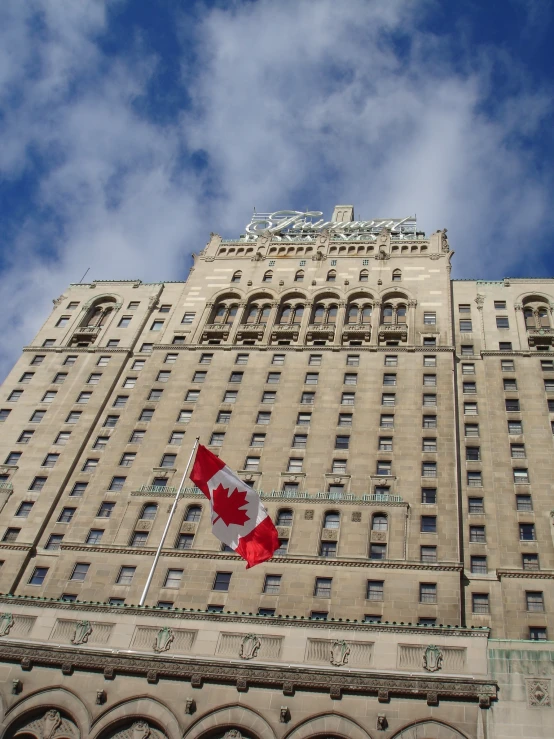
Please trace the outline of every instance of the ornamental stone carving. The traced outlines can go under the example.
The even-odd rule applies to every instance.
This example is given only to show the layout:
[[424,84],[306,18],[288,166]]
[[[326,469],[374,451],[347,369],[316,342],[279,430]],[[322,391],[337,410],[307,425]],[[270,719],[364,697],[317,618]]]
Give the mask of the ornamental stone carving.
[[131,731],[132,739],[147,739],[151,736],[151,731],[150,727],[148,723],[144,721],[139,721],[132,724]]
[[350,648],[347,642],[343,640],[338,640],[333,643],[330,649],[330,660],[331,664],[338,666],[342,666],[347,664],[350,652]]
[[310,510],[305,510],[304,515],[304,519],[307,520],[313,520],[314,517],[314,513],[313,509],[308,509]]
[[42,725],[41,729],[42,739],[52,739],[57,729],[62,725],[62,720],[59,711],[52,709],[47,711],[42,720]]
[[64,300],[66,299],[66,296],[62,294],[58,297],[52,300],[53,305],[56,307]]
[[439,647],[435,645],[428,645],[425,651],[423,659],[423,666],[426,671],[433,672],[438,671],[442,668],[443,658],[443,654]]
[[14,624],[14,619],[12,613],[2,613],[0,616],[0,636],[7,636]]
[[82,620],[77,623],[75,627],[74,635],[71,639],[71,643],[78,645],[86,643],[93,630],[90,621],[86,620]]
[[247,634],[242,640],[239,653],[240,658],[247,660],[255,658],[261,646],[261,641],[257,635],[253,634]]
[[551,681],[547,679],[534,679],[526,681],[528,706],[533,707],[552,707],[551,688]]
[[161,653],[169,650],[171,645],[174,640],[174,632],[170,627],[164,626],[158,632],[155,640],[153,646],[154,652]]
[[239,731],[235,729],[231,729],[224,734],[223,739],[243,739],[243,736],[240,731]]
[[450,249],[447,234],[447,230],[446,228],[441,231],[440,230],[441,236],[441,246],[442,252],[447,253],[451,250]]
[[362,516],[361,512],[352,512],[352,514],[351,518],[352,522],[361,522]]

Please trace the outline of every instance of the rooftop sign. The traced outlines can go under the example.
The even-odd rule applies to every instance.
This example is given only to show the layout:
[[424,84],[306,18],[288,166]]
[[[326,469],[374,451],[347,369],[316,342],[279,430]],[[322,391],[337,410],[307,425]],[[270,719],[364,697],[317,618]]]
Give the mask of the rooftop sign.
[[390,230],[393,237],[400,238],[416,238],[416,217],[409,216],[404,218],[384,219],[379,219],[368,221],[326,221],[320,217],[324,214],[319,211],[309,211],[305,212],[284,210],[271,213],[255,213],[246,228],[246,240],[254,240],[261,236],[270,236],[276,240],[312,240],[319,234],[326,231],[330,232],[331,237],[347,241],[366,240],[374,240],[379,232],[384,229]]

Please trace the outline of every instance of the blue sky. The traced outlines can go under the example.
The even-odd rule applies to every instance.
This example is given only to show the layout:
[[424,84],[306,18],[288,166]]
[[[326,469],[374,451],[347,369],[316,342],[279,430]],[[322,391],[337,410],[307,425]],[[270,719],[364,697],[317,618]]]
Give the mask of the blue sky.
[[543,0],[468,0],[462,3],[421,0],[263,0],[194,3],[172,0],[2,0],[0,13],[0,292],[2,296],[0,378],[43,322],[55,298],[90,267],[87,278],[184,279],[192,252],[202,250],[212,230],[230,238],[241,233],[253,210],[321,209],[328,218],[335,203],[354,203],[357,218],[417,215],[419,224],[429,233],[447,226],[454,251],[454,277],[554,276],[553,233],[553,5]]

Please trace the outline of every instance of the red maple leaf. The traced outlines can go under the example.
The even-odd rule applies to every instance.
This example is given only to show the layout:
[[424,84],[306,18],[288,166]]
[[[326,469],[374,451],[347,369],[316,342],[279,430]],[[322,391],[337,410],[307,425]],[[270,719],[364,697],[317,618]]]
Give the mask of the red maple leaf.
[[213,491],[213,509],[217,516],[212,523],[214,524],[221,518],[226,525],[235,524],[242,526],[249,520],[249,516],[241,508],[247,504],[246,499],[246,491],[240,491],[236,488],[229,496],[229,489],[224,488],[220,483]]

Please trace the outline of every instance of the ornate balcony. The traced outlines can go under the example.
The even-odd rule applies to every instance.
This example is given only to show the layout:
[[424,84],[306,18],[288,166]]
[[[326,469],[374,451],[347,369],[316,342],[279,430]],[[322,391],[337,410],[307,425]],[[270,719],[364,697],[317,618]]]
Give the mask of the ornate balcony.
[[334,323],[322,323],[320,324],[310,324],[308,328],[307,337],[308,342],[316,340],[334,341],[336,326]]
[[299,335],[300,327],[300,323],[292,323],[288,324],[280,324],[273,327],[271,335],[271,341],[273,342],[281,340],[288,340],[297,341]]
[[102,327],[98,326],[78,326],[73,333],[73,338],[83,341],[83,340],[87,340],[92,342],[96,339],[100,332]]
[[208,341],[214,339],[223,340],[227,340],[231,328],[231,324],[221,323],[214,324],[208,324],[204,326],[201,339],[202,342]]
[[240,324],[239,330],[237,333],[237,341],[240,342],[246,340],[254,340],[261,341],[263,338],[266,326],[266,322],[260,322],[258,323],[252,323]]
[[529,346],[532,347],[537,344],[546,345],[552,345],[554,338],[554,329],[550,328],[531,328],[527,327],[527,333]]
[[407,338],[408,328],[407,324],[381,324],[379,328],[379,342],[391,340],[407,342]]
[[355,324],[347,324],[342,331],[342,336],[343,342],[347,342],[351,340],[360,340],[366,342],[370,342],[371,332],[371,324],[367,323],[357,323]]

